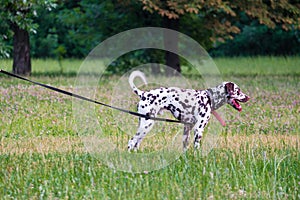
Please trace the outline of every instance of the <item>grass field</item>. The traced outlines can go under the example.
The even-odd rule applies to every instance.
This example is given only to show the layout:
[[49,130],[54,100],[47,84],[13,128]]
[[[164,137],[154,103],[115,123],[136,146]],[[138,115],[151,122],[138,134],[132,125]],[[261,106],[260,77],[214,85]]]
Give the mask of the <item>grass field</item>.
[[[215,127],[216,121],[214,117],[205,133],[217,132],[218,136],[217,146],[205,154],[196,152],[191,148],[168,165],[158,170],[145,170],[140,173],[133,173],[115,170],[105,164],[102,159],[88,152],[82,136],[79,132],[72,108],[72,98],[27,83],[0,75],[0,199],[300,199],[300,57],[256,57],[254,58],[219,58],[215,60],[224,80],[234,81],[251,97],[250,101],[243,105],[243,112],[238,113],[227,105],[222,111],[226,118],[227,126],[223,128]],[[77,71],[81,64],[80,60],[63,60],[61,66],[55,60],[33,60],[33,74],[31,79],[52,85],[72,92]],[[123,115],[96,105],[96,114],[95,127],[90,130],[100,129],[106,139],[117,143],[117,148],[124,149],[121,155],[127,158],[126,145],[129,138],[128,132],[134,132],[137,120],[129,117],[131,121],[119,121]],[[142,143],[141,151],[133,154],[141,154],[153,151],[169,144],[172,138],[170,133],[179,131],[183,127],[158,123],[158,128],[153,131],[161,134],[153,134]],[[96,98],[110,104],[114,88],[120,76],[105,77],[98,85]],[[11,60],[0,60],[0,68],[10,70]],[[189,75],[191,71],[184,71],[192,85],[196,86],[199,80],[195,77]],[[90,121],[79,121],[89,127]],[[132,95],[133,101],[137,101],[136,97]]]

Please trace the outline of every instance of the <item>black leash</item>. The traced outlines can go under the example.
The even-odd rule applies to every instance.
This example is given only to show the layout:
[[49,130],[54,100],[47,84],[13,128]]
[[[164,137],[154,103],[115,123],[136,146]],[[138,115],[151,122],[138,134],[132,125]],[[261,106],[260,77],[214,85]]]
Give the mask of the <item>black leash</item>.
[[1,69],[0,68],[0,72],[9,76],[23,80],[48,89],[73,97],[90,102],[97,104],[113,109],[126,113],[136,116],[141,117],[147,119],[151,119],[157,121],[162,121],[174,123],[189,124],[181,121],[169,119],[153,117],[135,112],[112,106],[107,104],[102,103],[95,100],[90,99],[86,97],[81,96],[70,92],[53,87],[48,85],[33,81],[6,71]]

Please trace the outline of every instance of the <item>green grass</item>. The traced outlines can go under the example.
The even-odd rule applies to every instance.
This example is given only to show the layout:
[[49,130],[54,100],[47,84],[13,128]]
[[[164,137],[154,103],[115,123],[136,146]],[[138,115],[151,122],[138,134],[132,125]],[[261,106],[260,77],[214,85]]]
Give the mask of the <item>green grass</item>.
[[285,75],[294,76],[299,76],[300,72],[300,61],[299,57],[275,57],[269,56],[271,57],[251,57],[247,58],[243,57],[234,58],[230,59],[226,58],[218,58],[214,60],[219,69],[222,74],[230,75],[231,74],[240,76],[254,76],[258,75],[263,76],[276,76],[280,75],[281,76]]
[[[257,57],[253,58],[219,58],[214,60],[222,74],[222,79],[236,82],[252,99],[243,106],[243,112],[239,113],[227,106],[221,110],[228,126],[221,128],[216,126],[216,121],[213,117],[205,134],[217,132],[219,139],[216,147],[207,153],[194,152],[192,148],[168,165],[158,170],[145,170],[140,173],[130,173],[112,169],[101,159],[91,153],[87,153],[76,117],[73,115],[71,98],[0,74],[0,195],[2,199],[168,199],[300,199],[300,193],[300,93],[300,57]],[[86,125],[88,135],[101,130],[103,138],[116,144],[121,151],[119,155],[127,158],[126,145],[130,136],[136,129],[137,119],[133,117],[118,113],[97,105],[94,110],[95,121],[79,121],[80,125]],[[56,86],[73,92],[77,71],[81,64],[80,60],[63,60],[60,66],[56,60],[33,60],[33,75],[31,79]],[[181,127],[162,123],[157,125],[148,138],[142,142],[139,154],[159,149],[170,144],[178,130],[181,135]],[[101,79],[94,98],[111,104],[111,97],[117,95],[120,101],[130,102],[129,108],[134,110],[137,99],[134,95],[125,98],[114,89],[120,77],[114,76]],[[10,70],[11,60],[0,60],[0,68]],[[200,80],[193,76],[189,81],[196,87]],[[95,144],[101,148],[103,143],[94,140]],[[81,104],[84,110],[90,104]],[[191,71],[184,71],[184,75],[189,75]],[[84,120],[87,113],[83,113]],[[94,127],[88,126],[94,123]]]
[[201,198],[224,199],[272,199],[297,199],[299,194],[299,153],[292,148],[287,147],[271,152],[264,148],[242,150],[238,153],[232,152],[225,149],[212,151],[205,157],[201,157],[190,154],[182,157],[167,168],[145,174],[136,174],[114,171],[102,165],[100,161],[95,159],[88,154],[72,152],[62,154],[58,153],[40,154],[35,153],[31,154],[26,153],[21,155],[7,154],[1,155],[1,196],[7,198],[11,197],[28,198],[55,198],[97,199],[197,199]]

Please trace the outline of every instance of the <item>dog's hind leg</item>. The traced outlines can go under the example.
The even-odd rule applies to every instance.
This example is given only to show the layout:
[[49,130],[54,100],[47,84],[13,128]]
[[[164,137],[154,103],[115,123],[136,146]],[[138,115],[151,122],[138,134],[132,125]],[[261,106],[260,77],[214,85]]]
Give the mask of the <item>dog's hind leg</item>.
[[135,152],[138,149],[140,144],[142,140],[146,135],[152,128],[154,124],[154,121],[149,119],[141,118],[140,117],[140,121],[138,130],[135,136],[134,136],[129,140],[128,145],[128,151],[134,150]]
[[186,151],[188,146],[189,138],[190,132],[193,127],[192,125],[187,125],[187,123],[184,127],[183,142],[183,147],[184,151]]

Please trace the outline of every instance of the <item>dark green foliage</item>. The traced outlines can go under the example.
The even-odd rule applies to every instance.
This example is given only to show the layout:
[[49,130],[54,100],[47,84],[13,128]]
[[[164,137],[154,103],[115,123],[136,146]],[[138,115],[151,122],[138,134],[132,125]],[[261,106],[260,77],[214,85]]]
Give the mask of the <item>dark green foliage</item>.
[[[143,4],[138,1],[128,1],[129,6],[116,0],[106,0],[101,2],[94,0],[84,0],[68,1],[57,1],[55,6],[45,10],[45,6],[35,7],[35,12],[39,15],[36,17],[31,17],[29,21],[20,20],[19,24],[31,31],[30,40],[32,57],[39,58],[53,58],[60,59],[65,57],[82,58],[88,55],[88,53],[100,43],[106,39],[120,32],[131,29],[141,27],[162,27],[162,17],[157,13],[150,13],[143,10]],[[236,35],[234,39],[226,41],[224,44],[213,44],[210,39],[213,30],[207,30],[207,23],[201,14],[185,14],[180,18],[179,31],[193,38],[213,55],[218,56],[236,56],[259,55],[298,55],[300,51],[300,38],[298,30],[284,31],[279,25],[273,30],[252,20],[242,13],[240,20],[234,23],[241,29],[241,34]],[[0,23],[0,57],[12,57],[12,32],[9,27],[9,23]],[[121,57],[116,63],[122,68],[132,63],[142,63],[152,61],[157,55],[144,51]],[[7,20],[7,12],[4,8],[0,10],[0,18]],[[158,54],[158,58],[154,59],[161,61],[161,55]],[[4,1],[6,5],[8,1]]]
[[229,40],[215,48],[210,51],[211,55],[216,56],[244,56],[267,55],[300,55],[300,37],[299,30],[284,31],[278,26],[273,30],[264,25],[260,25],[256,20],[249,25],[243,25],[241,28],[241,33],[235,36],[234,40]]
[[[138,50],[130,52],[120,57],[108,66],[107,71],[110,74],[121,74],[127,71],[131,68],[140,66],[140,65],[152,63],[160,63],[160,64],[164,63],[164,51],[155,49],[145,49],[141,50]],[[155,73],[159,73],[161,69],[154,69],[152,68],[152,72]],[[152,67],[158,67],[157,65],[152,65]],[[154,71],[157,70],[159,71]]]

